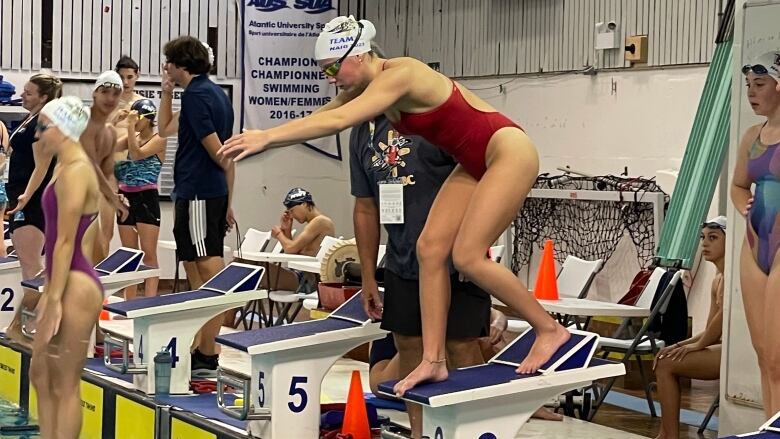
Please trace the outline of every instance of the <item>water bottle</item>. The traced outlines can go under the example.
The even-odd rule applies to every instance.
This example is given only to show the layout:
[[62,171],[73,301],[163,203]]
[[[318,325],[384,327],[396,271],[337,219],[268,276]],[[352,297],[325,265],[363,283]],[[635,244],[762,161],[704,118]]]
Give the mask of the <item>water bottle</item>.
[[157,352],[154,358],[155,380],[155,397],[167,397],[170,393],[170,383],[172,367],[172,358],[171,354],[166,347],[162,347],[161,351]]

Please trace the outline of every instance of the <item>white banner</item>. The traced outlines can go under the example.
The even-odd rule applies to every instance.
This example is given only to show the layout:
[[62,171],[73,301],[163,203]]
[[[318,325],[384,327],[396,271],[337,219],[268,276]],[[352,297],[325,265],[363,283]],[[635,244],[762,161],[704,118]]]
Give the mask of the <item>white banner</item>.
[[[266,129],[293,119],[304,117],[331,100],[335,94],[335,88],[328,85],[327,78],[317,65],[313,56],[316,39],[326,23],[337,15],[338,0],[246,0],[243,12],[244,63],[242,113],[242,128]],[[342,155],[338,135],[307,142],[305,145],[332,158],[341,160]]]

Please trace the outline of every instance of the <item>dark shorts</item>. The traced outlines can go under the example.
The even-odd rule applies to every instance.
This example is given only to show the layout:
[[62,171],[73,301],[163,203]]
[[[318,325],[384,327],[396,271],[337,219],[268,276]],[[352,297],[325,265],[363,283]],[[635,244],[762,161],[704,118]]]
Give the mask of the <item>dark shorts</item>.
[[377,363],[381,361],[390,360],[398,353],[394,343],[394,338],[392,333],[389,333],[385,338],[376,340],[371,343],[371,347],[369,355],[369,370]]
[[[40,197],[32,197],[22,211],[13,214],[9,220],[9,233],[13,233],[15,230],[25,226],[33,226],[37,228],[43,233],[45,232],[45,222]],[[16,206],[18,197],[22,193],[8,192],[8,203],[7,210],[13,210]]]
[[147,224],[159,227],[161,214],[158,189],[150,189],[137,192],[118,191],[128,200],[129,206],[129,213],[124,222],[117,218],[118,225],[123,226],[133,226],[139,223],[143,224]]
[[174,226],[173,233],[177,248],[176,253],[179,260],[184,261],[194,261],[199,258],[206,257],[223,256],[223,249],[224,239],[227,229],[227,223],[226,219],[228,204],[227,196],[198,200],[176,200],[174,207]]
[[[457,273],[450,277],[451,287],[451,297],[447,328],[447,338],[459,338],[482,337],[489,335],[489,324],[491,305],[491,300],[489,294],[471,282],[459,282]],[[422,336],[422,331],[419,286],[419,280],[413,280],[403,279],[391,271],[385,269],[384,278],[384,307],[381,328],[396,333],[407,336]]]

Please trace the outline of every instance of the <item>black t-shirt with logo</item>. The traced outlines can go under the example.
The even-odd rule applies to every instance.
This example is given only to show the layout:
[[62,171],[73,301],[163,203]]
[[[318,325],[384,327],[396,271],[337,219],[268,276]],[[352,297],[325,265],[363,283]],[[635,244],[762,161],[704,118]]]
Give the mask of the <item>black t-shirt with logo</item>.
[[[386,224],[388,239],[386,255],[386,268],[404,279],[418,279],[419,273],[416,251],[417,241],[424,226],[433,202],[441,186],[457,164],[451,156],[418,136],[402,136],[395,131],[389,121],[383,116],[378,116],[373,122],[373,134],[370,122],[366,122],[353,128],[350,136],[350,157],[351,191],[353,196],[361,198],[373,198],[379,203],[379,185],[381,181],[398,180],[403,184],[404,224]],[[455,270],[450,265],[450,273]]]

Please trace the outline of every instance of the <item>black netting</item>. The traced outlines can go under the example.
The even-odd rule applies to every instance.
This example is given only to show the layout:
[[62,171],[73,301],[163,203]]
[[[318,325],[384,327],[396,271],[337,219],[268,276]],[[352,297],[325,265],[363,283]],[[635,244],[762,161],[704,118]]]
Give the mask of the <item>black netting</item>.
[[654,207],[652,202],[644,199],[644,195],[651,192],[663,192],[654,180],[610,176],[588,177],[574,177],[567,175],[551,177],[544,174],[537,179],[534,188],[574,190],[620,191],[621,201],[597,201],[577,199],[541,198],[528,198],[524,206],[514,221],[514,234],[512,268],[517,273],[520,268],[529,264],[534,249],[542,249],[545,240],[553,239],[556,257],[561,264],[569,254],[588,260],[602,259],[606,262],[612,255],[622,237],[628,233],[637,249],[639,265],[644,268],[650,265],[655,254],[654,217]]

